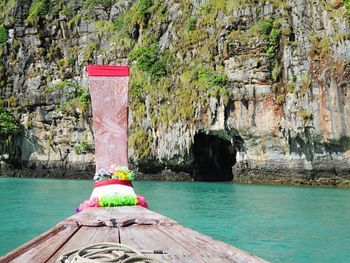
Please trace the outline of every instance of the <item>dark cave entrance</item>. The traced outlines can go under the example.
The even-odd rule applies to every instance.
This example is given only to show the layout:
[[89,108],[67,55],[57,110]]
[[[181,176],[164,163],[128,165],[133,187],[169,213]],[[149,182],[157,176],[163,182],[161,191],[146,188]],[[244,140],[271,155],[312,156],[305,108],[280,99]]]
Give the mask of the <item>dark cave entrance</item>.
[[195,135],[194,139],[193,152],[193,177],[195,181],[206,181],[210,182],[219,181],[231,181],[233,178],[232,168],[236,161],[236,149],[232,145],[230,141],[226,140],[214,135],[208,135],[200,133]]

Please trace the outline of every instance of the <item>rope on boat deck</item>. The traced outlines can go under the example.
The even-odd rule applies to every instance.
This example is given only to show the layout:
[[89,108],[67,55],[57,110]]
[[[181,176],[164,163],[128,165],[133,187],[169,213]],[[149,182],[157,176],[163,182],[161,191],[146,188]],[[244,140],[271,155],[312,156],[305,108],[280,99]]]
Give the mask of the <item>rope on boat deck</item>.
[[[102,263],[106,262],[127,263],[145,262],[146,263],[166,263],[165,261],[159,260],[143,254],[165,254],[166,252],[155,250],[138,250],[130,246],[122,244],[108,242],[104,242],[84,247],[67,252],[60,256],[56,263]],[[130,253],[137,254],[134,256],[127,255]]]

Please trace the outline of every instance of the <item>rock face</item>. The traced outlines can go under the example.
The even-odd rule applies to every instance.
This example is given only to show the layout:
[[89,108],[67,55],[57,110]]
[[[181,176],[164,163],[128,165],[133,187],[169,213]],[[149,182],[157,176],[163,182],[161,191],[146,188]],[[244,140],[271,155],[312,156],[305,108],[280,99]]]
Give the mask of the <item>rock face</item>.
[[25,167],[41,174],[71,174],[93,171],[94,152],[87,79],[85,66],[91,64],[122,64],[131,66],[129,124],[129,159],[143,173],[159,173],[170,170],[187,173],[196,180],[232,180],[244,182],[278,182],[345,185],[350,178],[350,100],[347,95],[350,77],[350,12],[347,1],[274,0],[266,1],[153,1],[149,0],[129,1],[63,1],[29,0],[1,1],[3,12],[0,18],[1,27],[5,29],[5,41],[1,40],[0,91],[3,105],[20,120],[22,132],[14,138],[11,150],[2,151],[2,170],[8,174],[15,168]]

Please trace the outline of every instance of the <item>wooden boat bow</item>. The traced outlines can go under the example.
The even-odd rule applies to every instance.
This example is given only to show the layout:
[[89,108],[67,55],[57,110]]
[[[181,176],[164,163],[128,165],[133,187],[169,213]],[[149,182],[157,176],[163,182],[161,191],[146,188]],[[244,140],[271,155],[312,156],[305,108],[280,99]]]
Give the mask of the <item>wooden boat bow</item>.
[[0,262],[16,262],[20,263],[27,262],[54,262],[65,252],[85,246],[91,245],[102,242],[114,242],[122,244],[129,245],[141,250],[156,250],[167,251],[167,254],[155,254],[154,257],[168,262],[205,262],[209,263],[242,262],[267,262],[259,258],[246,252],[205,235],[184,227],[175,221],[152,211],[139,206],[88,209],[64,220],[48,231],[6,255],[0,258]]

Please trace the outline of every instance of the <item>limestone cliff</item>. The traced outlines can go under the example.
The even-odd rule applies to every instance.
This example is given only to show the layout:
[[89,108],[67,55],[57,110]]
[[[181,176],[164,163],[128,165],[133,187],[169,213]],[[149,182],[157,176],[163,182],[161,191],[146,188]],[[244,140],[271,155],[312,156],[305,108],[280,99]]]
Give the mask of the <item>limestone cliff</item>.
[[170,170],[188,173],[197,180],[275,181],[320,183],[342,185],[350,176],[350,100],[348,94],[350,75],[350,2],[346,0],[286,0],[211,1],[193,0],[88,0],[84,1],[66,0],[1,0],[0,35],[1,50],[0,81],[0,93],[4,109],[20,120],[20,132],[2,140],[2,169],[9,171],[14,167],[25,167],[48,174],[46,168],[55,173],[60,172],[93,170],[93,139],[86,72],[85,66],[91,64],[122,64],[131,66],[129,126],[130,161],[143,172],[154,173]]

